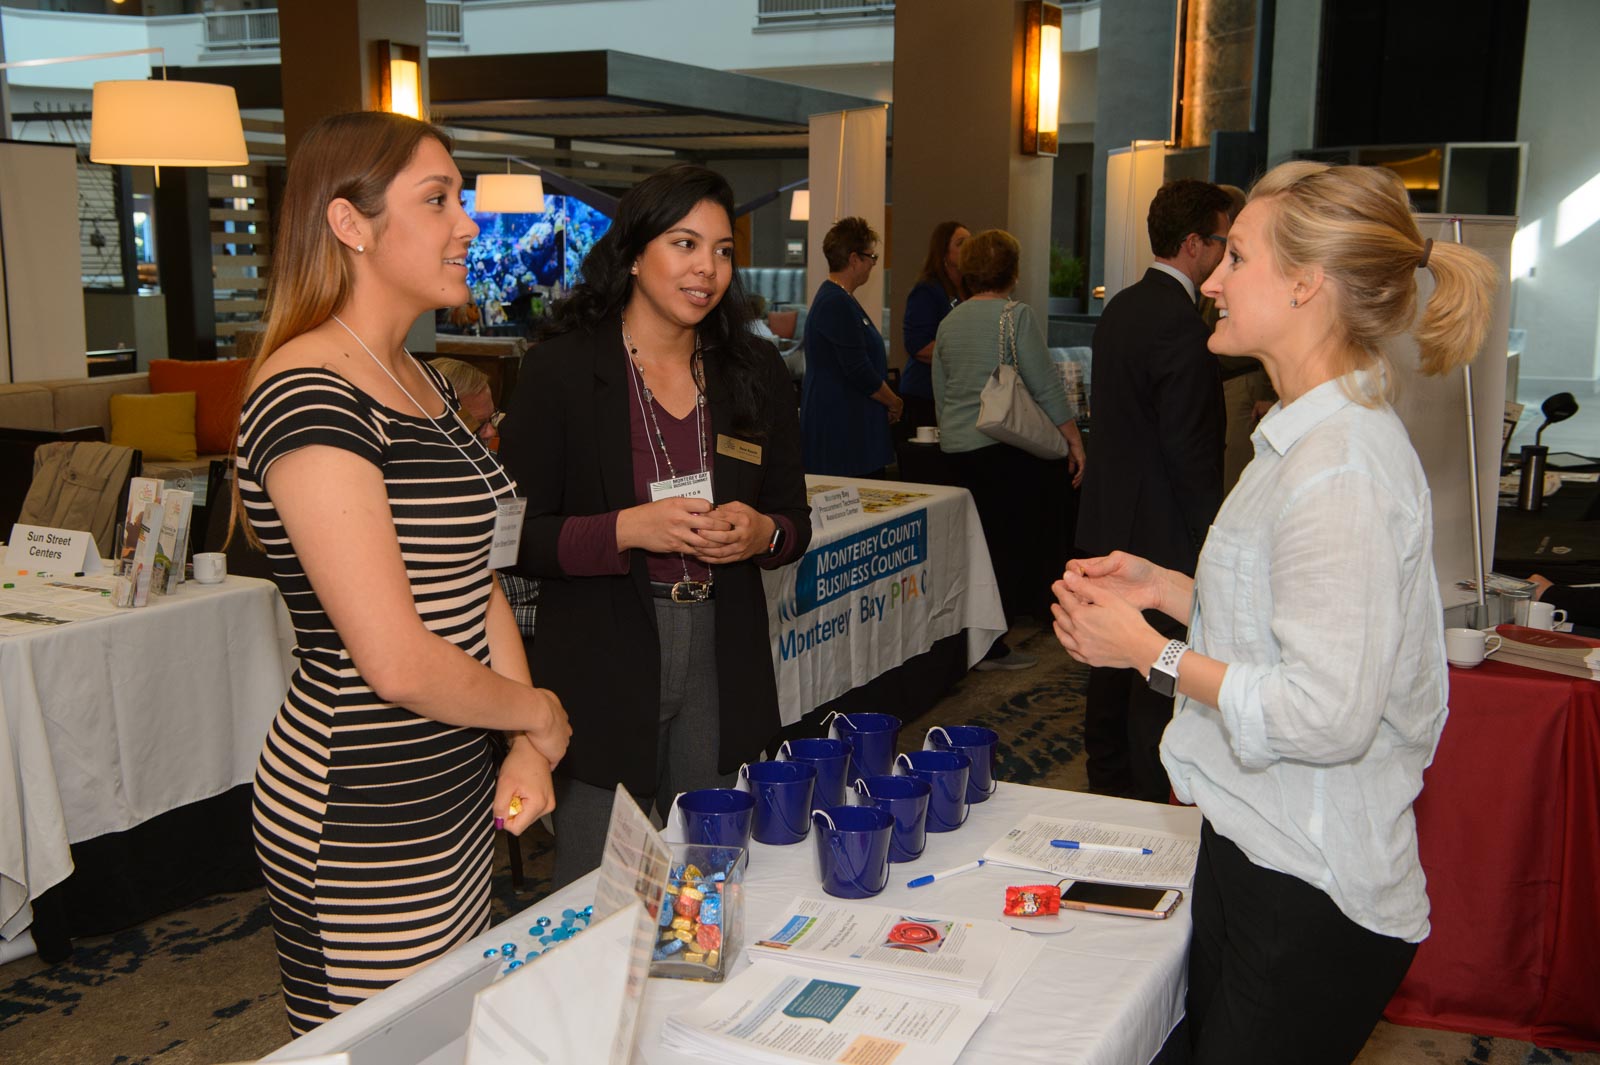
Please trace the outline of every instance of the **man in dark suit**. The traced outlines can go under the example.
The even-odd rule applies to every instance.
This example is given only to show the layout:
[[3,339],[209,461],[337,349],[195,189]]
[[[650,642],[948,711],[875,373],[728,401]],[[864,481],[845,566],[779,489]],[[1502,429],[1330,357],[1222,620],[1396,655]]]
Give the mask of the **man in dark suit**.
[[[1199,550],[1222,499],[1224,408],[1219,365],[1206,346],[1209,332],[1196,306],[1197,288],[1222,260],[1229,224],[1230,197],[1215,184],[1184,178],[1161,187],[1151,204],[1147,224],[1155,262],[1143,279],[1114,296],[1101,316],[1093,340],[1090,452],[1077,529],[1079,554],[1091,558],[1121,549],[1192,576]],[[1085,741],[1090,790],[1164,803],[1170,788],[1158,755],[1159,739],[1172,714],[1173,699],[1149,690],[1142,670],[1092,669],[1088,690]],[[1153,626],[1171,638],[1183,638],[1185,627],[1155,612],[1146,612]]]

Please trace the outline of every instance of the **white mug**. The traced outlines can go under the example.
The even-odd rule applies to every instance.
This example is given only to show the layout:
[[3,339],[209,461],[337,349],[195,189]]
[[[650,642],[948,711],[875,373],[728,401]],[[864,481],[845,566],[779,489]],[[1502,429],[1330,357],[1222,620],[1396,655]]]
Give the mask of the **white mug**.
[[194,578],[198,583],[213,584],[222,582],[227,575],[226,555],[221,552],[200,552],[193,555],[193,568]]
[[[1501,647],[1501,637],[1470,628],[1447,628],[1445,632],[1446,656],[1449,663],[1459,668],[1473,668]],[[1487,645],[1491,639],[1494,645]]]
[[939,441],[940,437],[940,429],[936,426],[925,425],[917,427],[915,438],[916,442],[923,443],[935,443]]
[[1553,630],[1558,624],[1567,621],[1567,611],[1555,609],[1551,603],[1539,601],[1529,602],[1526,625],[1531,628]]

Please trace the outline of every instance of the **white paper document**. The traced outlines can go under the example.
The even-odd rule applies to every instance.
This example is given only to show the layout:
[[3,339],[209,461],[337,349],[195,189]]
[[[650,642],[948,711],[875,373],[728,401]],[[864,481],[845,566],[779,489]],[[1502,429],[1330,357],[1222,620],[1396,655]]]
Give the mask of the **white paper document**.
[[784,963],[764,961],[747,968],[696,1007],[669,1017],[661,1032],[664,1045],[679,1052],[723,1060],[770,1063],[821,1062],[860,1065],[952,1065],[989,1012],[990,1004],[984,1000],[956,999],[932,991],[910,990],[871,978],[828,979]]
[[621,909],[478,993],[474,1001],[465,1065],[521,1065],[564,1062],[626,1065],[632,1058],[637,1007],[633,958],[641,936],[648,947],[651,926],[642,904],[632,899]]
[[891,981],[897,985],[925,987],[956,995],[987,1000],[998,1010],[1042,949],[1035,939],[992,920],[908,913],[897,909],[798,896],[777,923],[765,927],[747,950],[751,959],[784,959],[811,969]]
[[[1198,855],[1199,839],[1154,830],[1090,821],[1050,818],[1030,814],[993,844],[981,856],[990,863],[1051,872],[1065,878],[1115,884],[1184,889],[1191,885]],[[1090,849],[1064,849],[1051,846],[1056,838],[1121,847],[1147,848],[1154,852],[1148,855]]]

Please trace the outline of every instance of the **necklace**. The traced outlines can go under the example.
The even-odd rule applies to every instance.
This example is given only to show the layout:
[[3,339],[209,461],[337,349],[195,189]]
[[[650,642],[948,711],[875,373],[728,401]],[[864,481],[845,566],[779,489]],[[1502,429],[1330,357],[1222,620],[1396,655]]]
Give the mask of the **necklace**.
[[[679,476],[661,429],[656,412],[657,402],[645,379],[645,371],[638,359],[638,351],[623,317],[621,327],[624,344],[629,356],[629,365],[637,385],[641,415],[647,420],[655,439],[656,448],[650,450],[656,481],[661,481],[661,464],[657,459],[657,450],[666,464],[669,478],[675,479]],[[706,404],[701,347],[697,336],[691,364],[691,373],[696,388],[695,417],[698,446],[699,469],[693,472],[704,474],[709,470],[705,430],[705,410]],[[700,581],[691,578],[685,554],[678,552],[683,578],[672,585],[671,596],[674,603],[701,602],[710,598],[712,580]]]

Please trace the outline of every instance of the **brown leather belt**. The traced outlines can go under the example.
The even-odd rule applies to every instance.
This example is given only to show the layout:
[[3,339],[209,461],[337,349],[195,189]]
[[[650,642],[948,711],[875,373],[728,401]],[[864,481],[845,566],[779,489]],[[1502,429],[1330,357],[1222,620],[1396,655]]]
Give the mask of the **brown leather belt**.
[[650,590],[653,598],[670,600],[676,603],[697,603],[713,600],[715,593],[715,584],[709,581],[682,580],[675,582],[650,582]]

